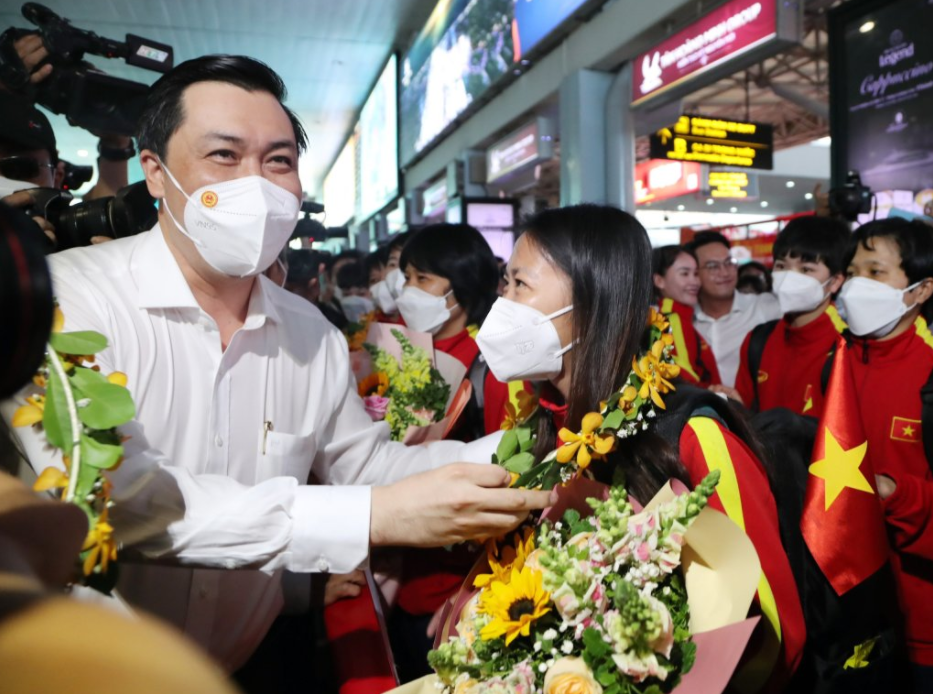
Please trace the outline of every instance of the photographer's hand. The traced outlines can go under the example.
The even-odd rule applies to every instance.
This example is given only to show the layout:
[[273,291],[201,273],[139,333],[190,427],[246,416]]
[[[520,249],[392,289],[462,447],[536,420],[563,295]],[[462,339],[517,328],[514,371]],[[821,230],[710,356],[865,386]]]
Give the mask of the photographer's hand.
[[14,42],[14,47],[27,72],[30,76],[30,83],[36,84],[44,80],[51,74],[53,66],[48,64],[36,69],[42,62],[48,58],[49,54],[43,43],[41,36],[37,32],[23,37]]
[[[0,202],[4,203],[12,207],[21,208],[28,208],[33,202],[32,196],[23,191],[21,191],[0,199]],[[48,220],[40,216],[32,216],[31,218],[36,222],[45,234],[51,241],[54,247],[57,243],[57,239],[55,234],[55,230]]]

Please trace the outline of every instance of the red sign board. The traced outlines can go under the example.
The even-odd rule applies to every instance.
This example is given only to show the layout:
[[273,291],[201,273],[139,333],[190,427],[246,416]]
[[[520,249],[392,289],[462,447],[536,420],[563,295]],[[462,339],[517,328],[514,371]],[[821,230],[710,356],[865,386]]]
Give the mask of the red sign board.
[[697,192],[701,189],[701,165],[697,163],[661,160],[647,160],[636,165],[635,174],[635,196],[637,204],[659,201]]
[[636,59],[633,68],[633,86],[632,105],[636,105],[660,94],[688,79],[692,79],[777,37],[778,33],[777,0],[731,0]]

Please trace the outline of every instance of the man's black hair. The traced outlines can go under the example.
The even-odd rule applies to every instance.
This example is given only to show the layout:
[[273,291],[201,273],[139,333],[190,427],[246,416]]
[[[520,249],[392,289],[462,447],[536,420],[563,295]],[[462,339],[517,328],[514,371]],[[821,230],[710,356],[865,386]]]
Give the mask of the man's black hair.
[[873,250],[872,240],[876,238],[888,238],[896,244],[900,252],[902,268],[907,276],[909,285],[927,278],[933,278],[933,227],[918,220],[907,220],[897,217],[891,217],[870,222],[858,228],[853,234],[846,260],[846,267],[852,260],[859,245],[868,250]]
[[725,236],[718,232],[710,231],[702,231],[697,233],[693,239],[684,246],[686,251],[695,255],[697,250],[702,247],[712,244],[718,243],[724,246],[728,249],[731,249],[731,243]]
[[148,149],[156,153],[160,158],[165,158],[168,141],[180,126],[184,118],[183,96],[186,89],[196,83],[213,81],[231,84],[248,91],[262,91],[272,94],[282,106],[292,125],[299,155],[307,148],[307,136],[298,118],[284,103],[287,93],[284,83],[277,73],[264,63],[249,57],[230,55],[208,55],[183,62],[172,69],[153,84],[147,96],[145,107],[138,124],[137,135],[139,150]]
[[778,235],[773,248],[774,261],[785,259],[799,259],[803,262],[822,263],[826,265],[832,275],[844,273],[846,268],[845,261],[852,235],[847,225],[842,221],[827,217],[808,216],[792,219]]
[[337,286],[344,290],[355,288],[365,289],[369,286],[368,275],[365,271],[364,266],[362,262],[351,262],[341,267],[337,273],[336,282]]

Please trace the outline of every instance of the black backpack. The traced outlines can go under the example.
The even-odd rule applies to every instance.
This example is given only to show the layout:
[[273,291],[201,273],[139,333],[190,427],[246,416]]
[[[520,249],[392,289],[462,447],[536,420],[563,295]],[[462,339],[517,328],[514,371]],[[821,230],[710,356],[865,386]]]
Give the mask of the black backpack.
[[[852,694],[903,691],[898,682],[909,672],[905,657],[896,638],[899,615],[893,576],[887,567],[841,597],[837,595],[808,550],[799,528],[818,420],[781,408],[754,415],[712,393],[681,383],[668,399],[668,410],[660,416],[653,430],[673,446],[678,446],[681,432],[693,416],[710,416],[738,435],[744,427],[738,426],[739,418],[751,425],[756,441],[744,441],[753,450],[762,450],[764,464],[776,502],[781,537],[800,595],[807,632],[807,642],[799,670],[785,691],[803,694]],[[876,639],[867,668],[845,668],[857,645]]]

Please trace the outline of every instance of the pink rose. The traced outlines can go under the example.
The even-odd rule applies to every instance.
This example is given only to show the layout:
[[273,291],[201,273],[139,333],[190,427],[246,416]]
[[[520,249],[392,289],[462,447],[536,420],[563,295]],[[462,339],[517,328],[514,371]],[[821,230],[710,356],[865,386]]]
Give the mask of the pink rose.
[[390,398],[385,397],[378,395],[371,395],[363,398],[364,408],[373,421],[381,421],[385,419],[387,409],[390,402]]

